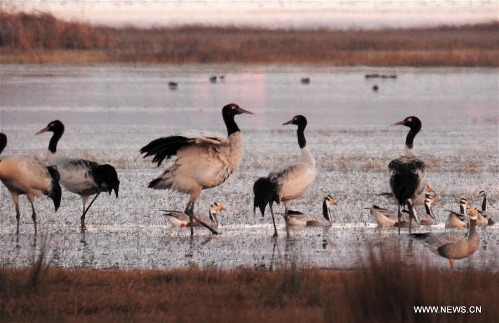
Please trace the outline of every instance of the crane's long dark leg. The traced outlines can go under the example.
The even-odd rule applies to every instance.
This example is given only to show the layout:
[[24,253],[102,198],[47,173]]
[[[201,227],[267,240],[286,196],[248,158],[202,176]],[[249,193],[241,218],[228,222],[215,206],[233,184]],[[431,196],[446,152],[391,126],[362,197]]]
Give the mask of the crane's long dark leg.
[[190,217],[191,231],[191,237],[193,234],[193,223],[194,219],[196,221],[205,227],[213,233],[211,234],[220,234],[208,225],[199,219],[195,216],[193,211],[194,209],[194,202],[189,202],[185,210],[185,214],[186,214]]
[[272,205],[273,204],[269,203],[269,206],[271,213],[274,229],[274,233],[273,237],[277,237],[278,235],[276,227],[274,214],[273,210]]
[[398,208],[398,233],[400,236],[401,222],[401,208],[399,203]]
[[285,208],[285,212],[284,216],[286,228],[286,232],[288,239],[290,235],[289,228],[289,219],[288,212],[289,210],[286,206]]
[[16,232],[17,236],[19,234],[20,218],[20,212],[19,208],[18,199],[14,201],[15,205],[16,214],[17,226]]
[[34,224],[35,235],[37,235],[37,228],[36,213],[34,205],[34,197],[28,196],[28,199],[31,205],[32,209],[32,217]]
[[188,203],[184,212],[186,214],[189,216],[189,220],[191,233],[191,238],[193,235],[193,226],[194,222],[193,220],[193,216],[191,216],[191,215],[193,211],[193,203],[189,202]]
[[412,228],[412,215],[410,215],[409,220],[409,234],[411,234]]
[[98,196],[99,196],[101,192],[100,190],[92,200],[87,208],[85,210],[85,201],[83,207],[83,212],[81,218],[81,229],[84,230],[85,228],[85,218],[86,214]]
[[412,221],[414,218],[414,220],[418,225],[419,223],[419,221],[417,219],[416,212],[414,208],[413,203],[409,198],[406,202],[407,205],[409,210],[409,234],[411,234],[412,225]]

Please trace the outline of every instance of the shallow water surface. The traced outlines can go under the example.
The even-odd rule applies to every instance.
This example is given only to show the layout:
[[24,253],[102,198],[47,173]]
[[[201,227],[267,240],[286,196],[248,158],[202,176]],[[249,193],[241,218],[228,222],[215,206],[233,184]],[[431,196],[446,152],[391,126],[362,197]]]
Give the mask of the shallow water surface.
[[[193,265],[229,267],[249,266],[264,270],[292,262],[332,269],[350,269],[362,266],[371,247],[390,252],[397,247],[408,261],[426,260],[433,266],[448,268],[447,260],[434,255],[421,244],[408,238],[406,229],[399,237],[395,229],[376,229],[368,209],[373,204],[396,209],[381,193],[389,191],[387,164],[402,153],[407,128],[388,126],[411,114],[423,120],[423,130],[415,139],[415,151],[430,165],[429,182],[433,184],[439,197],[435,210],[439,225],[416,228],[417,231],[442,231],[447,209],[457,209],[459,198],[465,196],[476,206],[481,202],[477,192],[484,190],[488,192],[490,213],[499,221],[499,122],[497,69],[382,68],[348,68],[229,66],[133,66],[61,67],[4,65],[2,69],[0,127],[9,136],[9,145],[3,155],[19,154],[44,156],[50,135],[33,136],[51,120],[60,119],[66,124],[66,131],[58,146],[58,153],[74,157],[89,156],[116,167],[121,181],[119,198],[102,194],[87,214],[87,232],[80,233],[81,198],[64,190],[60,210],[54,214],[50,200],[42,197],[36,201],[40,235],[34,238],[29,202],[21,196],[21,234],[15,235],[15,214],[9,192],[0,184],[0,262],[9,266],[27,266],[44,247],[53,266],[95,268],[181,268]],[[178,192],[147,190],[147,183],[163,171],[139,155],[139,149],[153,139],[191,129],[207,130],[226,133],[220,114],[221,106],[233,101],[254,112],[255,116],[243,115],[236,119],[244,135],[245,154],[242,166],[220,187],[203,191],[195,210],[203,214],[214,200],[223,203],[227,209],[219,214],[222,235],[214,236],[198,227],[192,240],[188,230],[172,228],[160,211],[166,209],[184,210],[188,198]],[[280,237],[272,239],[273,230],[269,211],[264,218],[253,213],[252,186],[256,179],[287,163],[299,153],[294,126],[280,126],[297,113],[308,117],[307,144],[316,158],[318,173],[316,180],[305,195],[291,204],[293,209],[320,215],[322,198],[329,193],[340,202],[333,209],[333,228],[297,228],[286,239],[282,216],[276,215]],[[456,261],[457,269],[470,265],[497,269],[498,225],[479,230],[481,239],[479,250],[468,259]],[[364,75],[373,72],[398,75],[396,79],[365,79]],[[213,84],[208,81],[210,75],[222,75],[226,79]],[[167,81],[178,81],[178,90],[169,90]],[[300,77],[311,77],[311,84],[301,85]],[[377,93],[371,89],[374,82],[381,88]],[[282,205],[275,210],[282,213]]]

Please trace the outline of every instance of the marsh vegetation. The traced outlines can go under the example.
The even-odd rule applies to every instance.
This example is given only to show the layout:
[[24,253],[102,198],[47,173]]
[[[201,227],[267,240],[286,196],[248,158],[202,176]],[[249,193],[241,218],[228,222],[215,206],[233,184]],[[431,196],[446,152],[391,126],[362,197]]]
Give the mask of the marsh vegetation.
[[95,26],[75,21],[64,21],[48,13],[0,12],[0,50],[2,63],[38,63],[71,64],[106,63],[112,62],[186,64],[199,63],[290,64],[318,64],[338,66],[353,66],[357,65],[382,66],[499,66],[499,21],[472,25],[425,28],[368,30],[292,29],[275,29],[240,27],[192,26],[147,28]]

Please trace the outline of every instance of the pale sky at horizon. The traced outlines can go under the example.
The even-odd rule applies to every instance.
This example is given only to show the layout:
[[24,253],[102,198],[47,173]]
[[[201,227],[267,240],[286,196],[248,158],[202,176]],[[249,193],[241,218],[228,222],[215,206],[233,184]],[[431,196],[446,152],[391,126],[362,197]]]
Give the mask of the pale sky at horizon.
[[235,25],[294,28],[306,27],[313,28],[370,28],[428,26],[459,24],[494,21],[499,20],[499,0],[457,0],[453,1],[439,0],[403,0],[391,1],[387,0],[365,1],[358,0],[342,1],[338,0],[320,1],[315,0],[285,1],[259,1],[253,0],[241,1],[221,0],[215,1],[149,0],[2,0],[2,8],[7,10],[46,11],[64,19],[117,26],[132,25],[143,27],[156,26],[172,26],[190,24],[221,25]]

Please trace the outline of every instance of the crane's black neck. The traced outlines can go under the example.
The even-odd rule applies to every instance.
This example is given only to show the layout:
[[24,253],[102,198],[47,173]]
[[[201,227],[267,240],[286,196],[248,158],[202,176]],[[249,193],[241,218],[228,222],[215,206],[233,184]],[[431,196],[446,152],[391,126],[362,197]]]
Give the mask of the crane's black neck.
[[421,128],[421,126],[413,126],[415,127],[411,127],[409,132],[406,138],[406,140],[405,144],[407,148],[411,150],[413,149],[413,145],[414,139],[420,130]]
[[300,148],[303,149],[306,145],[306,141],[304,133],[305,127],[306,126],[299,125],[297,131],[298,143]]
[[7,145],[7,139],[6,135],[5,135],[2,133],[0,133],[0,154],[1,154]]
[[323,216],[326,220],[331,221],[330,216],[328,205],[326,200],[324,200],[323,205]]
[[241,131],[235,121],[235,115],[229,114],[223,114],[223,119],[227,129],[228,135],[229,136],[234,133]]
[[52,154],[55,154],[56,152],[58,142],[61,138],[63,134],[64,130],[60,131],[60,130],[58,131],[54,131],[54,132],[51,139],[50,140],[49,144],[48,149]]

